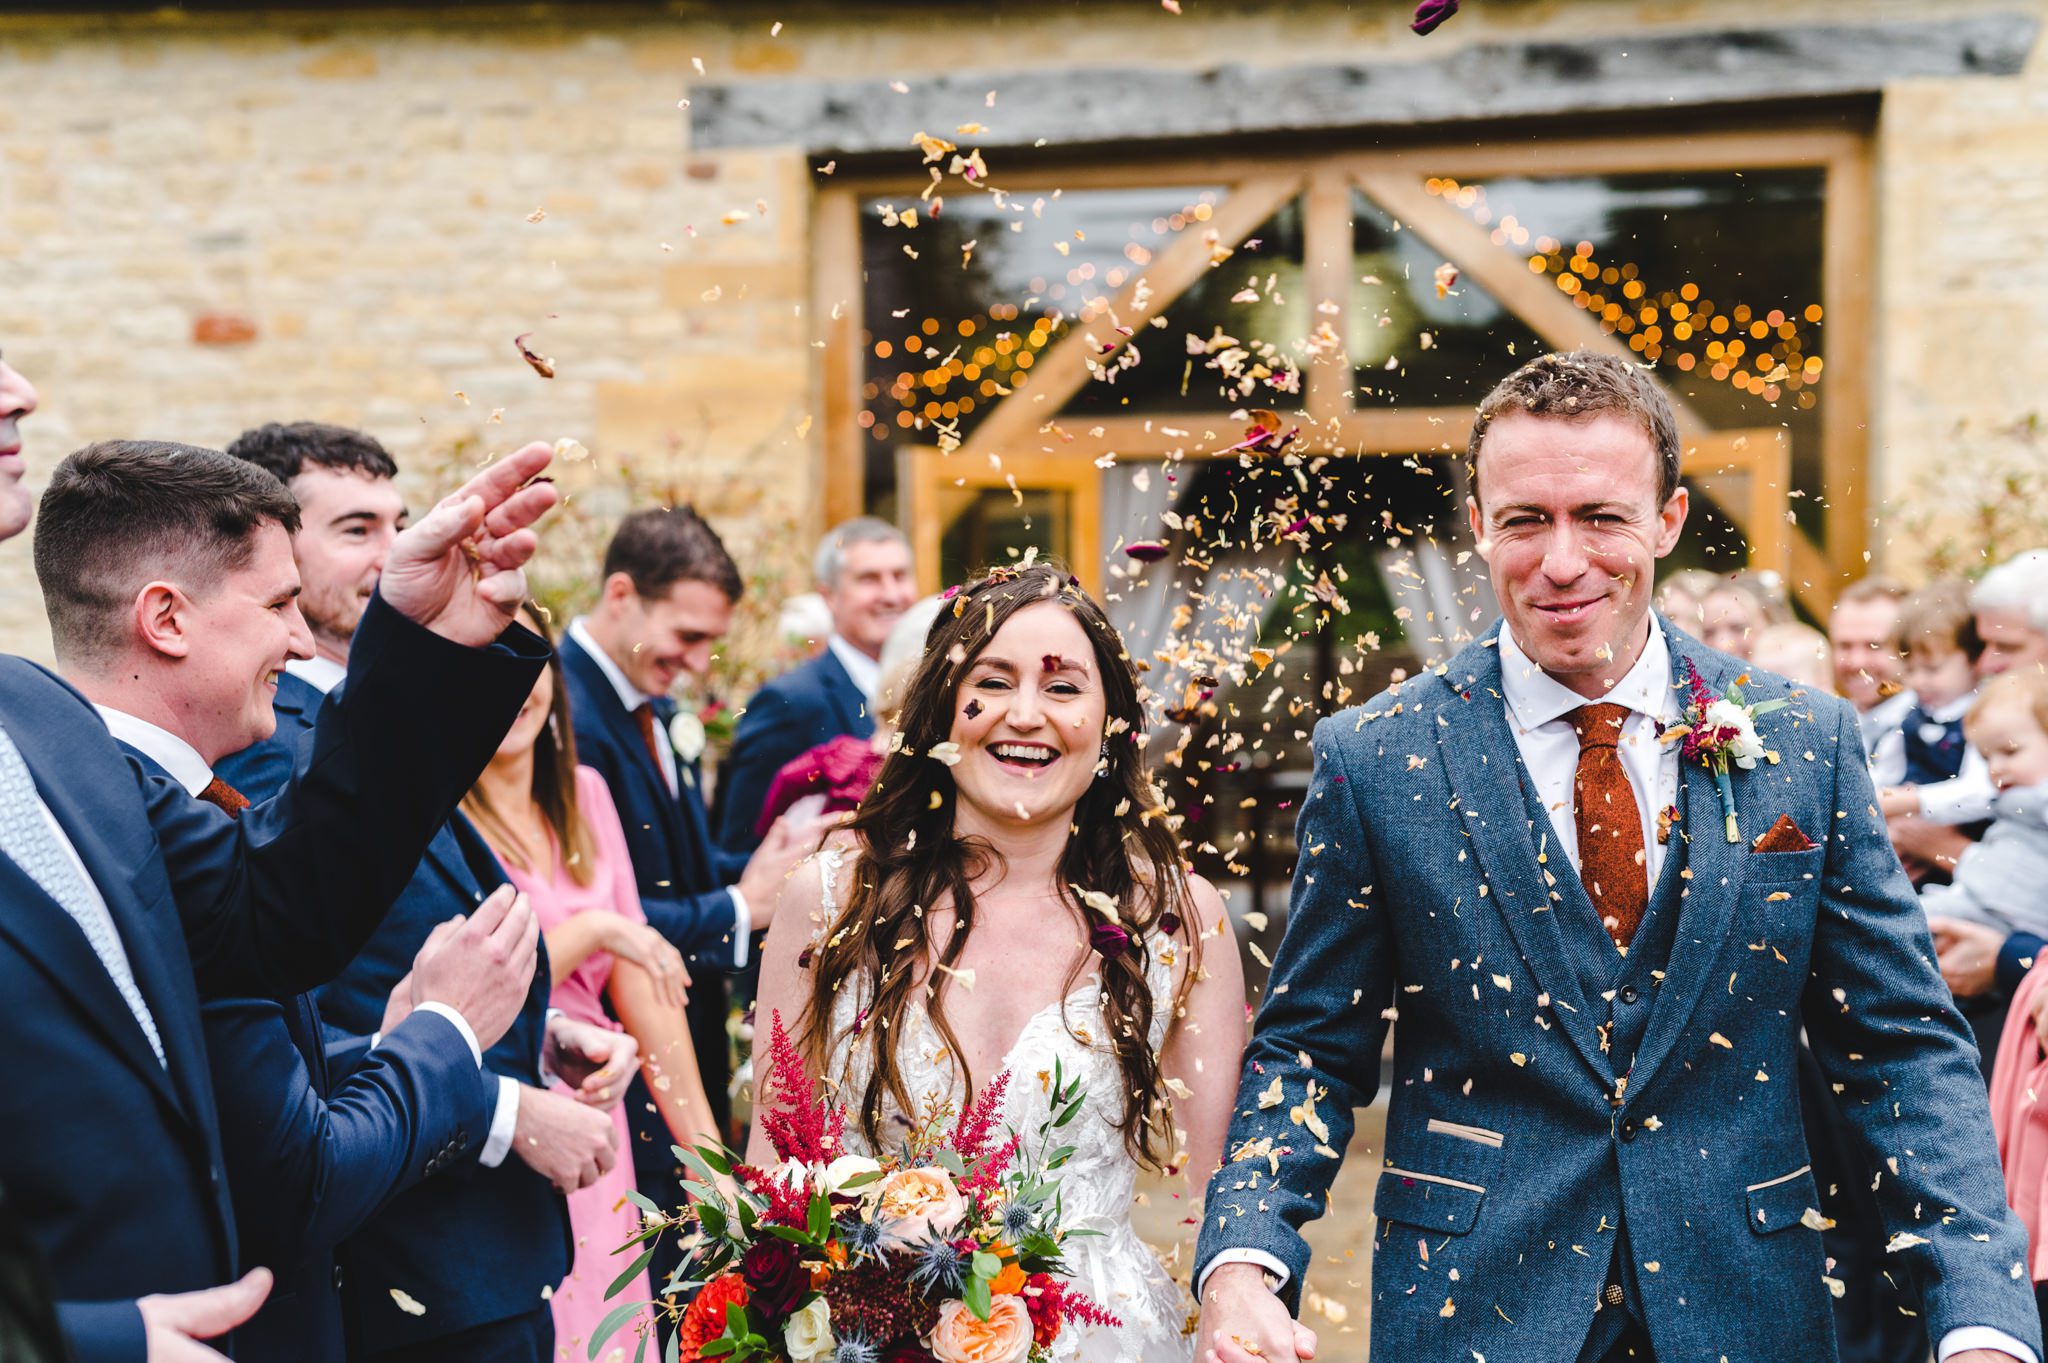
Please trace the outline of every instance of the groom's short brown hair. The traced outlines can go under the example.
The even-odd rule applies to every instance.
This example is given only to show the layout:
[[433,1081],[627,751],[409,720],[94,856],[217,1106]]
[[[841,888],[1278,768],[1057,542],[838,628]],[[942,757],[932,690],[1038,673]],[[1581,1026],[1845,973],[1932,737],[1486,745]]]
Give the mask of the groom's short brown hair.
[[1495,419],[1517,413],[1568,420],[1588,420],[1601,415],[1613,415],[1638,423],[1650,438],[1658,464],[1658,506],[1664,505],[1679,488],[1680,450],[1674,413],[1668,398],[1644,367],[1604,352],[1581,350],[1543,355],[1522,366],[1495,386],[1481,402],[1467,443],[1466,470],[1475,500],[1478,496],[1477,465],[1484,439]]

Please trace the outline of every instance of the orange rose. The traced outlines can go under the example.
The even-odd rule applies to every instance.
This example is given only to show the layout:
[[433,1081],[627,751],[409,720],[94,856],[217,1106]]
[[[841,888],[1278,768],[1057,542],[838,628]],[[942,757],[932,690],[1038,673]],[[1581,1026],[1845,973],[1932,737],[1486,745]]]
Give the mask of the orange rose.
[[995,1239],[988,1244],[987,1252],[1009,1261],[989,1284],[992,1295],[1016,1295],[1021,1293],[1026,1283],[1026,1275],[1016,1260],[1016,1251],[1003,1240]]
[[1027,1310],[1020,1296],[1010,1295],[993,1299],[988,1321],[980,1320],[958,1299],[942,1303],[929,1347],[940,1363],[1021,1363],[1033,1343],[1033,1327]]
[[965,1203],[950,1174],[941,1167],[927,1166],[896,1170],[879,1185],[875,1207],[877,1218],[883,1225],[882,1245],[891,1248],[906,1248],[933,1235],[943,1235],[958,1225],[965,1215]]

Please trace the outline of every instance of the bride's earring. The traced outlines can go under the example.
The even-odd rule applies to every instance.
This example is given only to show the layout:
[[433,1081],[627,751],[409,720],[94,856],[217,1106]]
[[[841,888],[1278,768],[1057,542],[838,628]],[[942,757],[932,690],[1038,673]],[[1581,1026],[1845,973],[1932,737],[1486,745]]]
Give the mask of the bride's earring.
[[1103,779],[1109,775],[1110,749],[1109,742],[1105,739],[1100,750],[1098,768],[1095,774],[1097,779]]

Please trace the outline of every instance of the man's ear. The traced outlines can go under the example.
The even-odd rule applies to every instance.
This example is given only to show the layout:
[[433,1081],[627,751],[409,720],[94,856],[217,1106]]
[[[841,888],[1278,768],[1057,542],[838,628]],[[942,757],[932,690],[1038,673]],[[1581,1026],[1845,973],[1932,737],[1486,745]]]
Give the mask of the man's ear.
[[153,654],[168,658],[184,658],[191,655],[193,643],[192,618],[193,603],[177,586],[161,581],[151,581],[137,593],[133,608],[138,641]]
[[630,575],[624,572],[615,572],[606,577],[600,588],[599,605],[609,613],[615,611],[637,592]]
[[1483,532],[1481,512],[1480,507],[1475,497],[1469,494],[1465,500],[1468,513],[1468,523],[1475,544],[1483,544],[1486,538]]
[[1659,512],[1659,528],[1654,557],[1663,558],[1673,550],[1682,531],[1689,509],[1689,492],[1682,484],[1663,505]]

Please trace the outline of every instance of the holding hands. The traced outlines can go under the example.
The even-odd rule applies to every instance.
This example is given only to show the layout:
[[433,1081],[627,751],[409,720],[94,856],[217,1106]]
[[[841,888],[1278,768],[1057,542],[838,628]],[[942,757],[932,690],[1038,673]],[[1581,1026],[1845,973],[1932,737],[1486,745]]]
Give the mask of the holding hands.
[[1314,1359],[1317,1341],[1314,1331],[1294,1320],[1276,1293],[1265,1284],[1265,1269],[1250,1263],[1225,1263],[1210,1271],[1201,1302],[1201,1320],[1196,1355],[1199,1363],[1260,1363],[1278,1360],[1290,1363]]
[[539,545],[532,527],[559,499],[552,483],[534,481],[552,460],[551,446],[536,441],[491,464],[394,538],[388,552],[378,588],[385,601],[410,619],[455,642],[476,648],[489,644],[513,621],[516,610],[527,594],[523,568]]
[[628,1033],[611,1030],[557,1015],[549,1021],[543,1062],[545,1068],[576,1093],[576,1101],[606,1112],[618,1105],[639,1059],[637,1040]]

